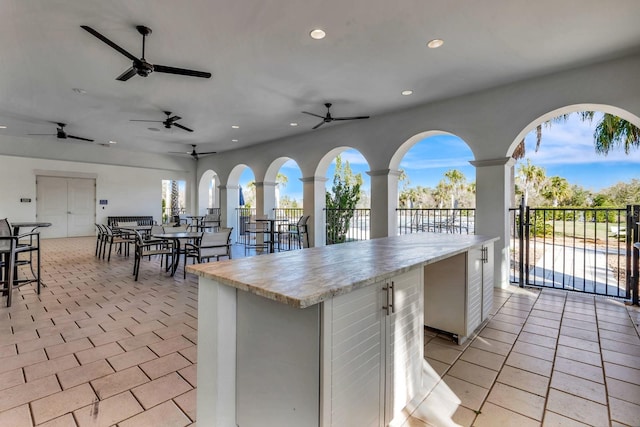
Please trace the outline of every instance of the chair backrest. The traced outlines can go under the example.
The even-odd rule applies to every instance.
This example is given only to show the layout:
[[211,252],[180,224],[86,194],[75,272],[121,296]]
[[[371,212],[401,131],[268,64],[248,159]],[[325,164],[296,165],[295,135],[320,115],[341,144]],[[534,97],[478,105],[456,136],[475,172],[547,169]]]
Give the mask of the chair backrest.
[[12,245],[12,239],[8,238],[12,236],[11,227],[7,218],[0,220],[0,250],[6,252],[12,249],[14,245]]
[[225,255],[230,256],[230,246],[232,228],[222,228],[216,232],[204,232],[200,242],[200,257],[215,256],[221,256]]

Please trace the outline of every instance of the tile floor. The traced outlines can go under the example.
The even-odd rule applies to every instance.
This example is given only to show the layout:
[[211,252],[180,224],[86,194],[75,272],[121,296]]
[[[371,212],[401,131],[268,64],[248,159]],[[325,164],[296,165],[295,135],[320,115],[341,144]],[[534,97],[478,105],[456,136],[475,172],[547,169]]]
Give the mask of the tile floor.
[[[174,278],[167,277],[156,261],[143,261],[138,283],[131,278],[133,259],[114,255],[110,263],[95,259],[93,237],[43,240],[43,279],[47,286],[38,298],[33,289],[25,286],[16,292],[12,308],[0,307],[0,426],[195,426],[197,315],[197,279],[191,274],[183,281],[181,267]],[[427,373],[430,395],[416,408],[405,427],[444,425],[451,415],[454,422],[464,426],[635,426],[640,425],[640,310],[610,299],[550,290],[512,289],[495,291],[494,316],[479,332],[462,346],[455,345],[448,336],[425,331],[425,354],[431,368]]]

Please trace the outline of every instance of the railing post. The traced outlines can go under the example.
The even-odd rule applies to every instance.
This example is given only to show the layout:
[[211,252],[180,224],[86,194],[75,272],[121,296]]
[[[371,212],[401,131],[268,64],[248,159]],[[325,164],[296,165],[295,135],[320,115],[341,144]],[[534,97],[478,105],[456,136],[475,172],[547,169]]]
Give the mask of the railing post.
[[518,278],[519,287],[524,288],[524,234],[525,226],[524,222],[525,214],[525,206],[524,197],[522,197],[521,202],[519,208],[519,222],[518,226],[519,242],[519,280]]
[[523,233],[524,233],[525,249],[524,248],[525,254],[525,259],[524,264],[527,268],[524,268],[525,274],[525,280],[524,282],[527,286],[529,283],[529,267],[528,269],[530,258],[530,229],[531,225],[530,218],[530,207],[525,205],[525,213]]
[[639,230],[640,214],[640,205],[627,205],[626,244],[627,260],[626,265],[627,299],[629,296],[629,292],[631,292],[632,304],[636,306],[640,305],[639,301],[640,283],[640,257],[639,255],[640,249],[633,244],[640,242]]

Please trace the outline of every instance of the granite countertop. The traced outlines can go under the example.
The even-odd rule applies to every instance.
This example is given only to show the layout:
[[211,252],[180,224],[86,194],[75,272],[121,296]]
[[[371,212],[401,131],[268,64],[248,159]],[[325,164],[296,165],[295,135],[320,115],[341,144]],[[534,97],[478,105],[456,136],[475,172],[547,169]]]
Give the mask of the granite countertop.
[[358,288],[372,284],[421,266],[441,260],[498,239],[484,236],[429,233],[418,233],[291,251],[187,266],[187,271],[232,287],[299,308],[303,308],[316,304],[334,296],[344,294]]

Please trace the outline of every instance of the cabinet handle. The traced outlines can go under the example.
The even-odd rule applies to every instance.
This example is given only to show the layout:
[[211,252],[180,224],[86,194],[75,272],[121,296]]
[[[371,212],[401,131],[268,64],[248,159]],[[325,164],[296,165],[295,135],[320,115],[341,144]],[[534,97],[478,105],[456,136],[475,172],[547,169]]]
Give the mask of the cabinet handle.
[[387,283],[382,289],[382,290],[386,291],[386,305],[381,308],[386,311],[386,314],[388,317],[389,313],[389,309],[392,307],[390,303],[389,302],[390,295],[389,294],[390,287]]
[[390,288],[391,292],[391,303],[390,305],[392,314],[393,313],[395,313],[395,285],[393,281],[392,280]]
[[483,247],[481,250],[481,261],[484,263],[488,263],[488,247]]

